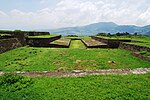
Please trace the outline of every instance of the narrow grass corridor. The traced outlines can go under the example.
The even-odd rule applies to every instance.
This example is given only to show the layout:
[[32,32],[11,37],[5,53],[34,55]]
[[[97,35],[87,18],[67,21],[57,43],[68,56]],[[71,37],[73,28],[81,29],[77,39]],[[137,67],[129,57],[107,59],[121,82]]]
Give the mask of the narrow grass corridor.
[[69,48],[82,48],[83,49],[87,47],[82,43],[82,41],[81,40],[71,40],[71,43]]

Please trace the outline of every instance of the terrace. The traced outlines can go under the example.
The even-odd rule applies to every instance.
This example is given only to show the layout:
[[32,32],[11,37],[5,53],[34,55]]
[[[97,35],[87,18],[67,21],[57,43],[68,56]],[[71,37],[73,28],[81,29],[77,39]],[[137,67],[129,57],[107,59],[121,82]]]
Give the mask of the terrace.
[[89,48],[107,48],[109,46],[105,43],[104,43],[97,41],[93,39],[82,39],[83,43]]
[[[113,49],[106,47],[105,49],[100,46],[107,46],[106,44],[90,38],[91,37],[62,37],[58,35],[54,36],[45,35],[43,36],[33,36],[26,39],[37,40],[38,47],[33,47],[26,46],[14,49],[1,54],[0,55],[0,76],[0,85],[0,94],[1,92],[0,98],[16,99],[43,99],[43,98],[47,99],[49,98],[58,99],[62,98],[67,99],[75,98],[73,99],[86,99],[84,98],[93,99],[95,96],[95,99],[101,97],[105,99],[110,99],[114,98],[123,99],[130,99],[130,97],[135,99],[143,97],[143,98],[147,98],[149,89],[147,85],[149,82],[150,62],[137,57],[133,56],[132,52],[118,48]],[[150,54],[146,51],[147,52],[141,52],[142,56],[149,57]],[[42,48],[42,46],[39,46],[39,43],[47,44],[47,48]],[[14,42],[9,41],[13,44],[8,43],[10,46],[14,44]],[[1,75],[5,73],[12,73],[10,74]],[[37,42],[33,41],[29,41],[32,43]],[[4,44],[8,41],[3,41]],[[16,44],[18,43],[16,37]],[[92,49],[89,47],[95,47]],[[15,83],[14,80],[18,80]],[[122,91],[124,92],[122,97]],[[142,75],[135,75],[140,74]]]
[[45,35],[33,36],[29,36],[26,38],[39,39],[45,39],[55,37],[60,35],[52,34],[50,35]]
[[64,47],[69,48],[71,39],[61,38],[52,42],[50,42],[50,47],[55,47],[64,48],[66,48]]

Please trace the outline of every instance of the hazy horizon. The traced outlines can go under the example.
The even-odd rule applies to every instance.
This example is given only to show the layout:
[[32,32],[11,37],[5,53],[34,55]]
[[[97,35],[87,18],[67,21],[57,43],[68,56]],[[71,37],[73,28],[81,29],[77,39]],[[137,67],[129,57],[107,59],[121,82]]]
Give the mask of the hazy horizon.
[[119,25],[131,25],[142,26],[149,25],[150,23],[150,1],[148,0],[125,0],[127,1],[121,0],[1,0],[0,3],[0,29],[9,29],[13,30],[18,29],[26,30],[43,29],[54,29],[67,27],[82,26],[94,23],[103,22],[113,22]]

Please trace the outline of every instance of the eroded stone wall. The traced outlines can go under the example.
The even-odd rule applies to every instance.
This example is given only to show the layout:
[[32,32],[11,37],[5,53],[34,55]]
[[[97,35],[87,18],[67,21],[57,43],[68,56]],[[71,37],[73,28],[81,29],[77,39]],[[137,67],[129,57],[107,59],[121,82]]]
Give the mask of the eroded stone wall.
[[[0,32],[2,34],[11,34],[11,36],[10,38],[14,37],[12,38],[17,38],[24,47],[26,44],[26,37],[28,36],[32,36],[45,35],[50,35],[50,33],[48,32],[37,32],[23,31],[4,31]],[[7,38],[2,38],[5,39]]]
[[142,55],[138,52],[134,52],[133,54],[134,56],[146,61],[149,61],[150,63],[150,57],[147,57]]
[[48,32],[27,32],[29,36],[33,36],[44,35],[50,35],[50,33]]
[[34,47],[49,47],[50,46],[50,42],[52,42],[56,40],[61,38],[61,35],[60,35],[58,36],[57,36],[49,38],[27,38],[27,44]]
[[120,44],[120,43],[125,42],[131,42],[131,40],[124,40],[110,39],[106,39],[92,36],[91,38],[101,42],[104,43],[106,43],[108,46],[108,48],[118,48]]
[[[11,37],[9,38],[1,38],[0,41],[0,53],[2,53],[15,48],[27,45],[27,41],[26,40],[27,36],[28,36],[33,33],[34,36],[39,35],[50,35],[49,32],[35,32],[21,31],[3,31],[1,32],[0,33],[3,34],[11,34]],[[46,41],[44,42],[43,42],[39,45],[44,45],[44,43],[47,43],[46,40],[36,40],[40,42],[37,42],[37,44],[41,42],[42,41]],[[49,39],[48,42],[51,41],[53,41],[53,37],[50,41]],[[36,42],[35,43],[36,45]]]
[[17,38],[22,45],[23,46],[25,46],[27,44],[26,41],[26,37],[29,35],[25,32],[14,32],[13,35],[13,37]]
[[132,51],[133,52],[147,51],[149,51],[150,53],[150,47],[139,46],[137,45],[124,43],[121,43],[119,47],[119,48]]
[[22,46],[18,39],[16,38],[13,38],[9,39],[1,39],[0,42],[0,53],[2,53],[15,48],[20,47]]

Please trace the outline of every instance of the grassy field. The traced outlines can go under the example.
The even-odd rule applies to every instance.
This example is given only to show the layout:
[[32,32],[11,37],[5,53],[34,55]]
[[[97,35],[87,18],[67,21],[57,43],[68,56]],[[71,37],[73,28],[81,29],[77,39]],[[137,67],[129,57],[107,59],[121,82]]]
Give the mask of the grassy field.
[[[131,55],[131,52],[125,50],[117,49],[69,49],[44,48],[39,48],[25,47],[21,47],[23,48],[18,48],[7,52],[2,54],[0,54],[0,71],[48,71],[63,71],[82,70],[89,70],[108,69],[112,69],[137,68],[149,68],[150,66],[150,62],[147,62],[135,57]],[[113,63],[110,62],[113,61]]]
[[[67,77],[63,78],[59,77],[38,77],[22,78],[21,76],[21,80],[17,80],[14,84],[9,84],[6,82],[7,86],[6,88],[4,84],[0,85],[0,96],[1,100],[49,100],[53,99],[58,100],[62,99],[63,100],[69,99],[78,100],[113,100],[111,99],[120,100],[149,100],[150,98],[150,74],[145,74],[141,75],[102,75],[94,76],[74,77]],[[24,85],[27,87],[18,88],[14,90],[14,87],[18,86],[18,82],[21,86]],[[2,83],[1,81],[5,79],[2,79],[2,76],[0,76],[0,83]],[[23,79],[24,83],[21,83]],[[15,79],[17,78],[12,77]],[[25,85],[28,84],[27,86]]]
[[[0,76],[0,99],[3,100],[60,100],[60,99],[64,100],[68,99],[79,100],[110,100],[114,99],[119,100],[150,100],[150,73],[146,74],[134,75],[135,74],[121,75],[95,75],[79,77],[50,77],[43,76],[39,77],[37,76],[33,77],[29,77],[9,74]],[[55,72],[59,71],[66,72],[76,70],[89,70],[112,69],[124,69],[128,68],[132,69],[137,68],[150,68],[150,62],[144,61],[131,55],[131,52],[125,50],[119,49],[86,49],[83,43],[79,40],[72,40],[70,48],[41,48],[27,47],[23,47],[8,51],[8,52],[0,54],[0,71],[8,72],[21,71],[21,72],[26,71],[32,72],[33,71],[55,71]],[[149,53],[145,52],[147,53],[142,53],[146,56],[149,56]],[[88,39],[87,36],[83,38]]]

